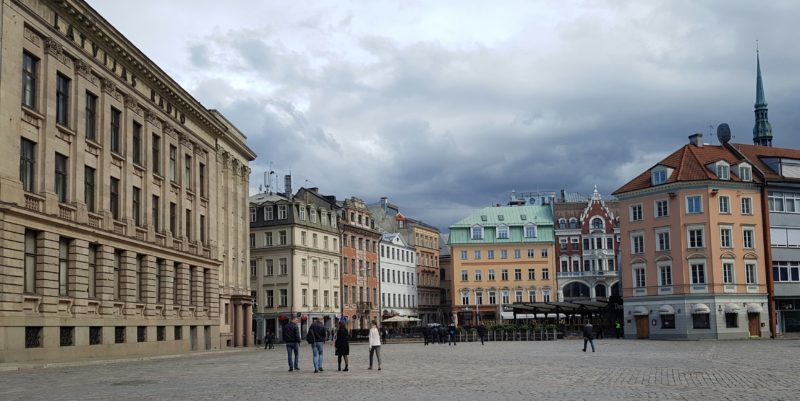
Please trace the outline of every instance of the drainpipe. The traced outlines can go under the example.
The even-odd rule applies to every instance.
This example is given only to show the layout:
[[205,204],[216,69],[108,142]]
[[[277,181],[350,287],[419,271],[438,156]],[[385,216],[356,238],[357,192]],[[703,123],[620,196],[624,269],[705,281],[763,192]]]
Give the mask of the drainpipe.
[[765,180],[764,184],[761,188],[762,217],[763,225],[762,229],[763,231],[765,254],[765,261],[766,265],[765,269],[768,294],[768,306],[770,333],[771,338],[776,338],[776,315],[774,293],[774,284],[772,270],[772,253],[770,231],[770,226],[768,202],[767,182]]

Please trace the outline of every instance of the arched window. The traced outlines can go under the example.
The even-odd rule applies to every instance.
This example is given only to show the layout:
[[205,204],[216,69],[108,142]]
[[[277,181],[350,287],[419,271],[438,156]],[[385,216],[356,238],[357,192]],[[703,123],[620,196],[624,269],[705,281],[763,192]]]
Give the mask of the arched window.
[[471,227],[471,239],[476,240],[484,239],[483,238],[483,230],[482,226],[478,225],[475,225]]
[[591,225],[592,229],[601,230],[603,229],[604,225],[603,221],[601,218],[597,217],[591,220]]
[[570,229],[571,228],[578,228],[578,223],[577,219],[573,218],[571,218],[569,222]]
[[509,230],[508,226],[504,224],[501,224],[497,226],[497,231],[496,235],[497,239],[508,239],[509,237]]
[[563,229],[567,228],[567,220],[564,218],[560,218],[558,222],[559,224],[559,228]]
[[525,225],[524,237],[527,238],[533,238],[537,237],[537,226],[534,224],[530,223]]

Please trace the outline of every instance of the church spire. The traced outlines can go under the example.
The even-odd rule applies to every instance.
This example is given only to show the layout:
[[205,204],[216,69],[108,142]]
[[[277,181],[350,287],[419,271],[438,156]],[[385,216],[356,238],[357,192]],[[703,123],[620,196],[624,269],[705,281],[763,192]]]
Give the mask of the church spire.
[[760,65],[760,59],[758,49],[757,50],[757,75],[756,90],[755,117],[755,124],[753,130],[753,140],[755,145],[768,146],[772,146],[772,127],[768,120],[768,110],[765,98]]

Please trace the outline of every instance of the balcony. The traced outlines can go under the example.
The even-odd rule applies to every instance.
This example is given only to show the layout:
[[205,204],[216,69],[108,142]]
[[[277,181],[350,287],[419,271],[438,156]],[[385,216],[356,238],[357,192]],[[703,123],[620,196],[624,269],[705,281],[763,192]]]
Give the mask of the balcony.
[[25,196],[25,207],[30,210],[38,212],[42,212],[44,203],[44,198],[34,194],[29,193],[25,193],[24,198]]
[[60,218],[65,220],[74,221],[75,219],[76,209],[75,207],[64,204],[59,204],[59,216]]
[[358,302],[357,305],[357,309],[360,310],[371,310],[372,308],[372,303],[370,302]]
[[596,270],[592,271],[566,272],[557,272],[557,278],[563,278],[586,277],[617,277],[620,273],[617,271],[605,271]]

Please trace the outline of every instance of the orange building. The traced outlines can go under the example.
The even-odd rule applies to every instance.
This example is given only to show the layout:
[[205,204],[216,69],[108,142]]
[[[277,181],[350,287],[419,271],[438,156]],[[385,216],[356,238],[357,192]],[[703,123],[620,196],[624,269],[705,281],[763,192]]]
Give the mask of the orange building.
[[621,264],[624,304],[625,336],[629,338],[692,339],[722,339],[768,336],[766,248],[763,239],[763,223],[760,181],[749,162],[725,146],[703,145],[701,133],[689,136],[690,142],[613,193],[620,200]]
[[374,222],[363,201],[355,196],[343,201],[340,219],[340,228],[342,240],[342,315],[346,317],[348,329],[368,329],[372,320],[378,320],[380,311],[379,297],[380,291],[379,284],[378,249],[381,238],[381,234],[374,228]]

